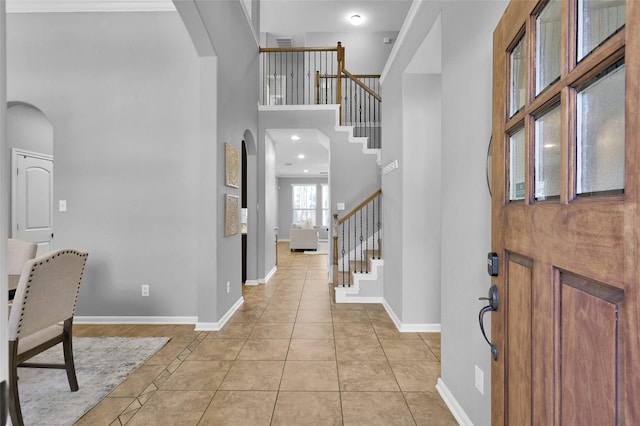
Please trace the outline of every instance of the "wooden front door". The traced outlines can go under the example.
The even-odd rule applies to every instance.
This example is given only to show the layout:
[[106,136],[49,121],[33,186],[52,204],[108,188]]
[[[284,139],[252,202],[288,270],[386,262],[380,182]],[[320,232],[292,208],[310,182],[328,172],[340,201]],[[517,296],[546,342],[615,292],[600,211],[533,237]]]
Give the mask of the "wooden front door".
[[636,0],[562,0],[535,2],[516,0],[510,3],[494,34],[492,250],[499,254],[499,275],[491,280],[499,292],[499,309],[492,313],[492,338],[499,352],[492,368],[492,424],[640,425],[640,205],[640,2]]

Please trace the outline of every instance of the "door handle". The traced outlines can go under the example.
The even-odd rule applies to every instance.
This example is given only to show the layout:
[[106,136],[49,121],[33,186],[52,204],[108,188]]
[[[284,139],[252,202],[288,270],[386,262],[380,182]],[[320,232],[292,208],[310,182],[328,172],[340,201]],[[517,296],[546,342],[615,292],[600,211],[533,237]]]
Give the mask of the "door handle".
[[498,290],[496,285],[492,285],[489,290],[488,298],[482,297],[478,300],[485,300],[489,301],[489,305],[482,308],[479,313],[479,322],[480,328],[484,338],[491,348],[491,353],[493,357],[494,361],[498,359],[498,351],[497,346],[490,341],[487,337],[484,327],[484,313],[492,311],[497,311],[499,305]]

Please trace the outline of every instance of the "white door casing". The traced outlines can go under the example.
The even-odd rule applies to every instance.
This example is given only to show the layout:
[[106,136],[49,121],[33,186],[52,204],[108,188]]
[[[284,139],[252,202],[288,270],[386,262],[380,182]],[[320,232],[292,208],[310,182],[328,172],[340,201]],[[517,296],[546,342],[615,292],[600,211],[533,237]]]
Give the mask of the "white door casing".
[[12,198],[11,202],[12,218],[12,228],[11,233],[14,238],[37,243],[38,247],[37,257],[53,249],[53,157],[48,155],[30,152],[16,149],[12,149]]

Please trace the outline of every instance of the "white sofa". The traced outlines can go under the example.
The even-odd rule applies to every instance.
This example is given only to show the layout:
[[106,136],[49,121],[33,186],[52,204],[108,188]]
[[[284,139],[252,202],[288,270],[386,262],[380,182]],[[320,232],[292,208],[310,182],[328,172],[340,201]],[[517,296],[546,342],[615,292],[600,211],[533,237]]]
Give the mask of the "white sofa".
[[289,230],[290,244],[290,250],[317,250],[319,234],[317,230],[307,224],[293,224]]

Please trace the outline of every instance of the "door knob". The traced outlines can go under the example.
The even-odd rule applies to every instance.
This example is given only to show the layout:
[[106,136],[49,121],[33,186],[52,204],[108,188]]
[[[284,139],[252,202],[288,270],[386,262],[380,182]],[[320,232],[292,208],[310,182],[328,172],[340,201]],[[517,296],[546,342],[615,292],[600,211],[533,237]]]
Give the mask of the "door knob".
[[481,309],[479,313],[479,323],[482,334],[485,339],[491,348],[491,353],[495,361],[498,357],[498,351],[497,346],[490,341],[487,337],[484,327],[484,321],[483,317],[486,312],[494,311],[498,310],[499,303],[498,292],[497,286],[492,285],[489,290],[488,297],[482,297],[478,300],[485,300],[489,301],[489,304]]

